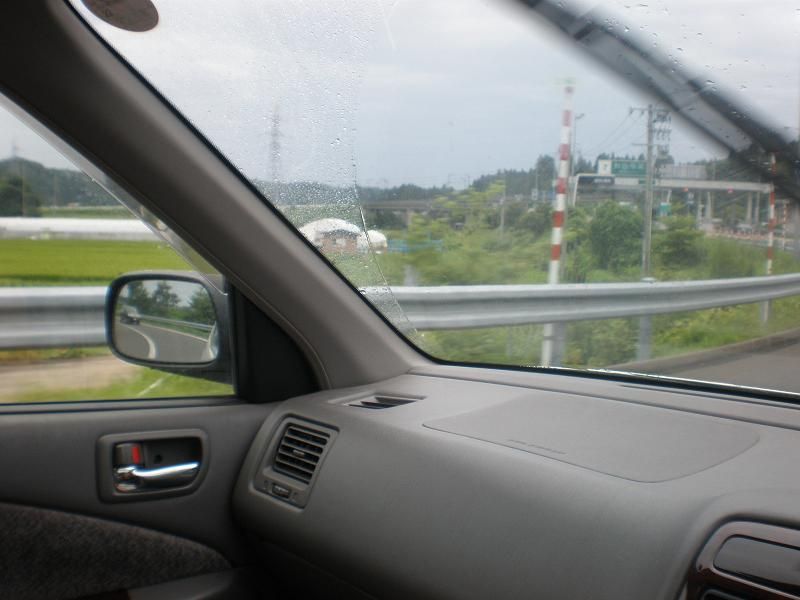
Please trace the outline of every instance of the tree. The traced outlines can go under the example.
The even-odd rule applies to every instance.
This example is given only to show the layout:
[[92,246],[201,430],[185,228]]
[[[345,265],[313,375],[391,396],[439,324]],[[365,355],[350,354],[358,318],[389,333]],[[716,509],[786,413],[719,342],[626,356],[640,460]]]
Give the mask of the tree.
[[592,162],[580,155],[575,159],[575,163],[573,171],[577,174],[580,173],[584,173],[595,172]]
[[691,217],[670,217],[663,220],[666,225],[666,231],[658,237],[656,247],[656,255],[664,267],[669,269],[692,266],[700,261],[703,255],[703,249],[700,241],[703,235],[701,231],[697,230]]
[[211,299],[207,291],[200,287],[190,298],[189,306],[186,312],[186,320],[204,324],[213,325],[216,321],[216,313]]
[[0,179],[0,216],[40,216],[41,212],[40,208],[41,202],[39,195],[32,191],[27,181],[17,175],[9,175]]
[[535,189],[538,190],[538,196],[540,200],[547,195],[542,192],[549,192],[552,188],[553,182],[556,177],[556,170],[554,156],[546,155],[540,155],[537,160],[534,173],[535,181]]
[[640,253],[642,237],[642,217],[637,211],[622,206],[612,201],[607,201],[598,207],[594,217],[589,225],[589,243],[594,262],[600,268],[618,273],[625,269],[636,264],[640,259]]
[[552,228],[552,209],[549,203],[536,205],[538,206],[529,210],[515,221],[513,228],[531,232],[536,238]]
[[126,284],[124,291],[125,304],[135,308],[139,313],[144,315],[152,313],[152,306],[153,302],[150,294],[145,287],[142,281],[134,281]]
[[154,316],[169,316],[171,311],[177,306],[180,300],[179,296],[172,291],[172,287],[170,283],[162,280],[157,285],[155,290],[152,295],[152,308]]

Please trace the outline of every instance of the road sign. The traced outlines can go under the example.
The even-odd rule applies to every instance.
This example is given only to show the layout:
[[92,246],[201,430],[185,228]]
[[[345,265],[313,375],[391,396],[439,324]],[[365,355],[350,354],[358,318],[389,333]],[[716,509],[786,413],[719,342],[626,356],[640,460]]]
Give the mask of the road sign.
[[644,177],[646,174],[646,162],[637,160],[619,160],[616,159],[612,160],[611,169],[612,174],[616,176],[631,177]]
[[591,185],[597,185],[610,186],[614,185],[615,181],[615,177],[603,176],[585,175],[581,175],[578,180],[578,186]]

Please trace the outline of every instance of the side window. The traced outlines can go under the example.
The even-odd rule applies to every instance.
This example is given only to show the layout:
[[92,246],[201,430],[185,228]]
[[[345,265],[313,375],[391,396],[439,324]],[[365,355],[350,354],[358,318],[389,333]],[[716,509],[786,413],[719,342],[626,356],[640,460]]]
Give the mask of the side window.
[[[117,357],[106,343],[104,309],[108,285],[124,274],[145,270],[166,271],[197,278],[194,267],[108,191],[76,167],[10,112],[0,107],[0,148],[6,149],[6,157],[0,149],[0,403],[159,398],[232,394],[229,375],[223,373],[213,381],[137,365]],[[134,356],[138,351],[133,342],[149,344],[151,358],[154,351],[152,340],[168,335],[183,336],[202,350],[218,343],[213,310],[201,285],[182,283],[172,285],[133,281],[122,291],[116,314]],[[179,344],[172,350],[172,363],[197,362],[197,357],[184,356],[191,344]]]

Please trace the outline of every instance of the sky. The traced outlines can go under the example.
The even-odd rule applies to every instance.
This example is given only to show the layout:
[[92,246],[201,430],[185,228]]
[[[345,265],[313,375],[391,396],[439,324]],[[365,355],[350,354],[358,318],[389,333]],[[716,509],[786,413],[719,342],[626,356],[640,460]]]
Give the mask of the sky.
[[[96,19],[76,0],[77,10],[216,145],[240,169],[251,178],[385,186],[407,183],[461,187],[478,176],[505,168],[530,169],[540,154],[554,154],[558,145],[566,79],[575,83],[576,150],[591,160],[600,152],[640,153],[645,139],[645,120],[628,108],[646,105],[650,100],[606,72],[526,12],[506,0],[225,0],[154,0],[161,20],[155,29],[142,33],[125,32]],[[634,36],[648,46],[654,46],[713,85],[732,94],[788,136],[796,137],[800,106],[800,2],[781,0],[607,0],[599,3],[581,0],[568,6],[603,12],[620,36]],[[0,156],[10,154],[13,143],[18,154],[56,167],[67,164],[10,117],[0,112]],[[721,152],[674,120],[669,150],[679,162],[709,158]]]

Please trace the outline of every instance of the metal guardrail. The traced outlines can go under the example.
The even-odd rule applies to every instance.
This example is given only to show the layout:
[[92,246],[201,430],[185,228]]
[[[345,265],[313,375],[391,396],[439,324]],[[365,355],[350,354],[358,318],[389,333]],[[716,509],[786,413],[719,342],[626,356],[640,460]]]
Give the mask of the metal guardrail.
[[[459,329],[563,322],[641,316],[680,312],[758,302],[800,294],[800,273],[778,276],[696,281],[636,283],[470,286],[414,287],[392,287],[391,291],[412,325],[419,330]],[[369,297],[380,297],[381,288],[365,288],[364,293]]]
[[[800,294],[800,274],[778,276],[699,281],[592,284],[402,287],[384,288],[364,288],[363,293],[378,305],[386,305],[393,295],[413,327],[422,330],[441,330],[551,323],[654,315],[760,302]],[[0,349],[13,349],[105,345],[105,335],[103,318],[106,287],[55,287],[51,288],[0,288]]]
[[189,321],[180,320],[143,314],[141,314],[140,319],[146,322],[161,323],[169,325],[181,325],[190,328],[206,332],[210,332],[213,328],[213,326],[207,324]]
[[107,287],[55,287],[51,288],[0,288],[0,349],[19,349],[98,346],[105,345],[104,305]]
[[[0,288],[0,349],[31,349],[102,346],[106,345],[104,314],[107,287],[35,287],[31,288]],[[207,332],[212,330],[212,326],[203,324],[142,314],[141,321],[181,325]]]

